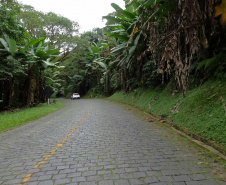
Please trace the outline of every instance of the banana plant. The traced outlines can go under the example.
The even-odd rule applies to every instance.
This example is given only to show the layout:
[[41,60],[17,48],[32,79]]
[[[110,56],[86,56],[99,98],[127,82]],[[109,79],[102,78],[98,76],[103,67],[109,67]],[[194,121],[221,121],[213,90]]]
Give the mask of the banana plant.
[[[116,10],[117,14],[116,18],[113,20],[115,21],[113,25],[108,25],[108,27],[112,29],[111,33],[106,33],[111,37],[115,37],[120,39],[120,43],[116,47],[112,49],[112,54],[119,55],[120,52],[122,56],[119,65],[126,64],[128,69],[131,65],[130,64],[131,60],[137,51],[137,47],[140,47],[139,43],[142,37],[145,39],[144,36],[147,33],[144,33],[151,21],[151,20],[156,21],[166,15],[166,11],[164,6],[159,4],[167,0],[147,0],[145,1],[127,1],[126,10],[124,10],[116,4],[112,3],[112,7]],[[107,15],[106,19],[111,19]],[[153,11],[150,16],[150,11]],[[149,12],[146,15],[145,12]]]
[[46,78],[45,83],[45,84],[53,89],[55,93],[59,93],[62,94],[64,93],[63,90],[62,84],[66,82],[64,80],[60,78],[60,71],[58,69],[54,68],[50,68],[45,71]]
[[3,47],[3,49],[0,49],[1,53],[4,55],[8,55],[15,56],[17,52],[16,47],[16,42],[15,40],[10,38],[6,35],[4,35],[5,39],[4,38],[0,38],[0,41]]
[[[19,52],[24,53],[26,53],[26,58],[25,63],[27,64],[28,68],[28,73],[30,77],[28,80],[31,85],[29,86],[28,93],[28,104],[32,104],[34,101],[33,96],[34,98],[35,92],[41,96],[42,92],[41,92],[45,85],[45,78],[48,77],[44,72],[46,68],[52,67],[50,68],[55,68],[57,67],[55,58],[59,55],[59,50],[50,50],[48,46],[49,44],[44,42],[45,38],[44,36],[43,38],[37,39],[33,39],[24,47],[20,48]],[[33,85],[32,87],[32,81],[34,85],[35,83],[36,85],[37,86]]]
[[[104,83],[104,88],[107,95],[108,95],[109,87],[109,78],[110,68],[111,66],[106,63],[106,59],[107,60],[105,57],[101,57],[97,59],[92,62],[99,65],[97,66],[99,66],[101,71],[102,71],[102,75],[101,82]],[[105,80],[105,84],[104,82]]]
[[115,9],[116,13],[103,17],[108,20],[111,24],[107,25],[108,30],[112,30],[106,34],[110,37],[118,39],[118,43],[111,50],[111,55],[114,56],[114,60],[123,71],[127,70],[127,73],[135,73],[133,72],[138,70],[137,69],[138,65],[140,69],[138,69],[140,72],[137,79],[141,78],[142,65],[140,61],[137,60],[138,56],[150,45],[147,38],[149,37],[150,31],[150,25],[155,24],[160,27],[161,26],[165,26],[165,19],[167,18],[168,12],[172,9],[174,1],[171,3],[164,3],[169,1],[167,0],[154,0],[132,1],[126,0],[126,9],[124,10],[116,4],[112,3],[112,7]]
[[10,38],[6,34],[4,38],[0,38],[0,41],[2,46],[0,50],[1,57],[9,59],[13,59],[19,62],[21,67],[23,66],[23,70],[27,77],[25,78],[24,93],[27,105],[32,105],[35,101],[39,102],[40,101],[44,101],[43,96],[43,91],[45,84],[45,80],[46,76],[44,70],[50,67],[57,69],[56,60],[52,60],[58,56],[59,52],[58,50],[49,50],[48,43],[44,42],[45,38],[35,39],[31,39],[28,43],[23,46],[18,46],[15,40]]
[[[134,52],[136,48],[135,48],[138,42],[140,37],[140,32],[138,35],[137,33],[139,29],[139,17],[135,12],[131,11],[131,8],[124,10],[114,3],[111,3],[112,7],[116,10],[117,15],[114,18],[114,24],[107,26],[112,29],[111,33],[105,33],[110,37],[118,38],[120,41],[120,43],[114,47],[111,51],[111,54],[115,56],[121,56],[120,58],[119,65],[123,65],[129,62],[131,58],[131,57]],[[108,15],[103,18],[110,19],[111,19]],[[136,39],[135,46],[133,44]]]

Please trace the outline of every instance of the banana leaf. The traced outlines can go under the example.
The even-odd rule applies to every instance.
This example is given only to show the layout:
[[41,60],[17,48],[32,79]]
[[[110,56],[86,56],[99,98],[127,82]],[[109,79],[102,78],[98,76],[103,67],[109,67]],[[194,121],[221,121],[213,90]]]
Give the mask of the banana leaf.
[[156,5],[156,3],[165,2],[168,0],[150,0],[148,1],[143,5],[146,7],[150,7],[152,5]]
[[9,51],[12,56],[15,56],[16,52],[16,41],[14,39],[10,39],[9,37]]
[[122,12],[122,16],[123,15],[130,19],[135,19],[136,18],[136,14],[135,16],[134,14],[129,12],[125,10]]
[[111,4],[111,5],[118,13],[122,14],[123,10],[123,9],[116,4],[114,3]]
[[122,25],[122,26],[125,30],[129,30],[128,29],[130,26],[130,24],[125,22],[120,24]]
[[123,43],[119,45],[118,45],[115,47],[111,49],[111,53],[114,53],[123,49],[126,47],[127,43]]
[[0,38],[0,42],[1,42],[5,49],[6,50],[9,52],[9,48],[7,43],[4,39]]
[[96,61],[92,61],[95,63],[96,63],[106,70],[107,69],[107,65],[105,63]]
[[119,15],[117,17],[128,22],[133,22],[133,20],[127,18]]
[[121,33],[126,34],[125,30],[124,29],[120,29],[118,30],[113,31],[110,33]]
[[124,10],[116,4],[114,3],[111,4],[111,5],[117,12],[118,13],[122,14],[123,15],[128,18],[133,19],[136,17],[133,13],[131,13],[128,11]]
[[94,54],[98,54],[100,51],[98,47],[97,46],[93,46],[92,48],[91,46],[91,49]]
[[109,21],[111,21],[116,24],[121,22],[121,20],[117,18],[110,16],[104,16],[101,18],[106,19]]
[[55,64],[54,64],[50,62],[50,58],[48,58],[45,62],[44,60],[42,61],[46,68],[47,67],[55,67]]
[[131,54],[132,55],[136,48],[136,46],[132,46],[129,50],[129,54]]
[[20,49],[18,53],[23,53],[28,50],[31,46],[33,46],[37,43],[41,41],[45,40],[45,37],[41,37],[43,38],[35,39],[31,39],[31,40],[25,47]]
[[123,65],[125,61],[127,56],[124,56],[120,61],[118,64],[118,66],[122,66]]
[[122,29],[124,27],[120,24],[115,24],[111,25],[106,26],[108,27],[119,29]]
[[125,41],[128,41],[129,39],[126,35],[114,34],[109,35],[112,37],[121,39]]

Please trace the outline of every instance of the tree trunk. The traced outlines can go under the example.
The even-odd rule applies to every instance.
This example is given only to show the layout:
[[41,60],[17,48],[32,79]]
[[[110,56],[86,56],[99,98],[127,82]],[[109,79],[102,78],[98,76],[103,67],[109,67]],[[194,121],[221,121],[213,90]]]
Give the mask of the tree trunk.
[[15,102],[16,104],[15,99],[15,92],[14,83],[14,79],[11,79],[9,82],[9,107],[11,108],[15,107]]
[[10,97],[9,98],[10,90],[10,86],[9,81],[4,81],[3,84],[4,82],[3,87],[3,107],[7,107],[9,105],[9,101]]

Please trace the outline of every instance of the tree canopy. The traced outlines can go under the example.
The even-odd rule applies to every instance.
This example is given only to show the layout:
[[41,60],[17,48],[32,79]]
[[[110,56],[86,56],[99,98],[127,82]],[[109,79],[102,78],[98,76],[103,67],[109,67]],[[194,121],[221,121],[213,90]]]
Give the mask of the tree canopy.
[[33,7],[20,4],[16,1],[10,0],[1,1],[0,8],[0,79],[0,108],[9,109],[26,105],[31,106],[46,101],[45,89],[48,86],[52,87],[56,92],[60,92],[61,85],[58,83],[63,81],[58,78],[59,72],[63,68],[58,61],[60,54],[68,52],[76,46],[76,36],[79,27],[78,24],[62,16],[52,13],[45,14],[41,12],[36,11]]
[[123,9],[116,4],[112,3],[115,12],[102,17],[107,20],[106,27],[98,31],[102,34],[97,35],[95,29],[92,34],[88,33],[91,38],[93,34],[99,38],[92,39],[84,55],[82,65],[79,66],[79,70],[86,71],[81,79],[87,79],[89,88],[99,89],[99,92],[104,92],[108,94],[120,89],[126,91],[131,90],[137,87],[153,87],[163,84],[172,83],[173,88],[178,91],[182,90],[185,96],[191,82],[201,83],[206,80],[212,77],[219,78],[225,78],[225,55],[223,49],[225,45],[224,24],[224,1],[218,0],[213,1],[183,0],[179,1],[173,0],[126,0],[126,9]]
[[[0,12],[0,50],[1,68],[0,73],[1,97],[4,107],[17,106],[15,102],[21,105],[32,105],[46,100],[43,95],[47,85],[68,97],[72,92],[87,93],[90,89],[94,92],[109,95],[118,90],[129,91],[139,87],[151,88],[171,83],[172,91],[181,91],[185,94],[192,83],[198,85],[211,78],[225,79],[226,62],[225,49],[225,0],[215,0],[211,1],[201,0],[125,0],[125,10],[112,2],[112,6],[115,11],[102,17],[107,21],[105,28],[97,28],[83,34],[78,33],[79,26],[77,22],[72,21],[60,15],[50,12],[46,14],[35,10],[33,7],[19,4],[13,0],[1,1]],[[16,3],[16,7],[11,5]]]

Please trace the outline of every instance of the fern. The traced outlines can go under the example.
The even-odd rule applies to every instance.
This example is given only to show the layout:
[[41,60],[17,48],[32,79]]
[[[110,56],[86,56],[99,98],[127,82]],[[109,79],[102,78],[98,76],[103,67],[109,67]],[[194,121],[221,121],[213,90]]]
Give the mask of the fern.
[[204,70],[215,67],[217,62],[217,57],[215,56],[212,58],[210,58],[205,60],[200,63],[199,64],[197,68],[197,70],[201,69],[202,68],[206,69]]

